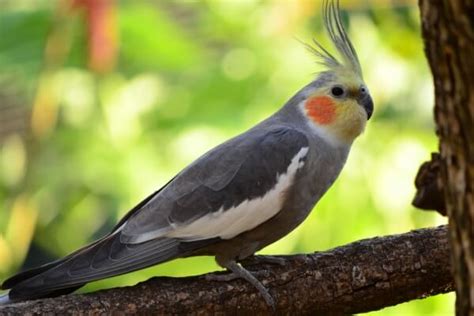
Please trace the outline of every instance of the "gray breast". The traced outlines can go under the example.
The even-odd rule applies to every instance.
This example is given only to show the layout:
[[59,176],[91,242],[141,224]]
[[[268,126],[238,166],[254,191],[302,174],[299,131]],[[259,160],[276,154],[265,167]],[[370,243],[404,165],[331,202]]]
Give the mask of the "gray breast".
[[310,137],[310,148],[305,165],[299,172],[295,180],[294,185],[288,197],[285,207],[291,209],[292,214],[298,222],[303,221],[308,215],[316,204],[331,186],[339,175],[347,159],[350,148],[350,146],[338,147],[333,147],[317,136]]

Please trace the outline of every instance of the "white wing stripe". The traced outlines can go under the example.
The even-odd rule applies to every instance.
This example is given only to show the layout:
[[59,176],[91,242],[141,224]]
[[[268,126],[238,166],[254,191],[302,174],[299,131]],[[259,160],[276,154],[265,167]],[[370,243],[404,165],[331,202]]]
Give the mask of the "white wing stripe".
[[304,165],[303,158],[308,154],[308,147],[303,147],[292,159],[285,173],[278,175],[277,182],[275,186],[262,197],[244,201],[236,206],[226,210],[222,207],[217,211],[204,216],[184,226],[175,226],[173,230],[165,234],[166,237],[178,238],[192,240],[197,240],[218,237],[225,239],[230,239],[238,235],[243,232],[250,230],[268,220],[279,212],[284,202],[284,193],[292,185],[296,171]]

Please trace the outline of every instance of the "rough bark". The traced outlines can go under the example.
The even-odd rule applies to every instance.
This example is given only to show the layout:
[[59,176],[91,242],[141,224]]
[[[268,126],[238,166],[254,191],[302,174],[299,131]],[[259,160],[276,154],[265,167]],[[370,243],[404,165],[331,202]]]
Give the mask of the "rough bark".
[[442,215],[446,216],[445,204],[443,192],[443,185],[440,174],[441,160],[439,153],[432,153],[431,161],[426,162],[422,164],[415,179],[415,186],[417,190],[415,197],[412,203],[414,206],[424,210],[435,210]]
[[434,78],[435,88],[435,118],[440,144],[441,166],[441,178],[444,185],[444,193],[446,208],[449,218],[449,228],[457,296],[456,309],[458,315],[474,315],[474,140],[474,2],[470,0],[420,0],[423,36],[425,41],[426,52]]
[[[422,229],[403,234],[362,240],[328,251],[305,255],[285,256],[286,265],[282,266],[248,262],[243,265],[252,270],[267,270],[267,274],[260,278],[277,301],[277,314],[317,315],[359,313],[374,310],[412,300],[450,291],[453,287],[449,261],[449,247],[446,225],[435,228]],[[108,313],[171,314],[271,314],[269,308],[253,287],[240,279],[227,283],[206,281],[203,276],[180,278],[154,278],[131,287],[117,288],[89,294],[63,296],[56,298],[18,303],[0,307],[0,315],[19,314],[93,314]]]

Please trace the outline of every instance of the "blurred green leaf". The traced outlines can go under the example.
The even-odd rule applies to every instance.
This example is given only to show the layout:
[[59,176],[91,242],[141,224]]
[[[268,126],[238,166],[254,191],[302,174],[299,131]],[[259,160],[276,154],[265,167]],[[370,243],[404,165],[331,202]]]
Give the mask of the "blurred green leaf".
[[160,7],[151,3],[143,2],[138,3],[129,3],[119,8],[120,33],[121,41],[121,63],[125,69],[130,69],[136,71],[144,70],[149,71],[154,68],[158,70],[183,70],[199,61],[199,49],[185,33],[178,24],[174,23],[172,19],[160,11]]

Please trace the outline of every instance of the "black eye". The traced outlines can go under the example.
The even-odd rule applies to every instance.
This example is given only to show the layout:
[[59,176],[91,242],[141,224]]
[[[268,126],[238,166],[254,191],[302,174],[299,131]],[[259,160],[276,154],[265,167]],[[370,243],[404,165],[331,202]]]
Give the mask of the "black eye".
[[368,92],[367,88],[365,86],[361,86],[360,89],[359,88],[361,94],[367,94]]
[[331,94],[335,97],[342,97],[345,93],[345,91],[343,87],[339,86],[335,86],[331,88]]

